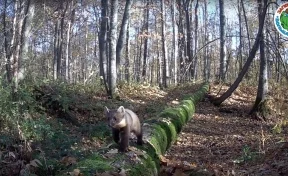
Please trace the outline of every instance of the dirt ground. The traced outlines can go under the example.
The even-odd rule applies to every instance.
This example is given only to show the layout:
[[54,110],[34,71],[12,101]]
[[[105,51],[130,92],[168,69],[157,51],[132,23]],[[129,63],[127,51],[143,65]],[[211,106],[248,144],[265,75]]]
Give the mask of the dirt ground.
[[[185,165],[191,166],[186,171],[193,170],[192,175],[267,175],[272,176],[288,175],[288,152],[287,135],[287,127],[279,134],[275,134],[272,129],[275,125],[274,122],[264,122],[253,120],[247,115],[253,104],[253,97],[241,92],[237,92],[220,107],[213,106],[207,98],[197,105],[196,112],[193,119],[186,125],[179,136],[177,141],[169,150],[164,157],[166,161],[165,166],[162,167],[162,175],[187,175],[185,171]],[[212,89],[211,94],[217,94],[216,89]],[[175,163],[179,166],[175,173]]]

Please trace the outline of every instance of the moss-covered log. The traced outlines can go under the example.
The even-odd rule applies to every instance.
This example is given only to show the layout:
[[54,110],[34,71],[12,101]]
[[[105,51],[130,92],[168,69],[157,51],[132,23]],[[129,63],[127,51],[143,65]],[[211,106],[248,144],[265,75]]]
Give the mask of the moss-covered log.
[[166,152],[169,147],[176,141],[177,135],[188,121],[193,117],[195,110],[195,106],[206,94],[209,88],[209,83],[204,83],[200,89],[190,96],[188,96],[176,107],[166,109],[158,115],[160,117],[155,117],[145,121],[143,124],[144,139],[145,143],[142,147],[130,142],[131,147],[131,151],[124,153],[118,153],[115,146],[100,150],[92,155],[88,158],[82,158],[84,159],[71,167],[70,170],[77,169],[84,175],[88,175],[105,172],[105,174],[111,172],[111,175],[118,171],[126,172],[126,175],[149,176],[157,175],[160,167],[160,161],[159,157]]

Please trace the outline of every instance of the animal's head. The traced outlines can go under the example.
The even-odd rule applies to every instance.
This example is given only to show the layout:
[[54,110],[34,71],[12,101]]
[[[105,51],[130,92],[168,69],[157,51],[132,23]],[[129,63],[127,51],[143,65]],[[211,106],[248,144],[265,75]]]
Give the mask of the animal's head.
[[108,121],[108,125],[113,128],[122,128],[126,126],[125,113],[125,108],[122,106],[121,106],[117,109],[110,109],[105,106],[105,108],[104,112],[106,115]]

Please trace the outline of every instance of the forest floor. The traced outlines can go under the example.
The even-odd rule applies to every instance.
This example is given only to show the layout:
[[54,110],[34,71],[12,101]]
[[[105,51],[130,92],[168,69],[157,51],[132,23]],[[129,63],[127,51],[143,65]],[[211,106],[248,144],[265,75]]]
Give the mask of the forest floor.
[[[255,89],[246,87],[245,90],[238,89],[230,98],[225,101],[221,107],[217,107],[210,103],[207,99],[197,105],[196,112],[193,119],[185,126],[178,138],[176,143],[171,147],[165,156],[165,163],[166,167],[162,167],[163,175],[170,175],[165,173],[173,171],[177,175],[185,176],[185,165],[190,166],[187,170],[194,170],[195,175],[258,175],[273,176],[288,175],[288,130],[285,126],[279,134],[275,134],[275,126],[278,120],[276,116],[271,117],[267,122],[252,120],[248,114],[253,104],[256,93]],[[220,86],[212,86],[210,94],[215,96],[218,92]],[[227,90],[227,86],[222,90]]]
[[[111,132],[107,124],[103,111],[105,106],[112,108],[123,106],[131,109],[137,113],[141,121],[157,116],[161,111],[168,107],[175,106],[186,96],[195,92],[200,85],[191,84],[168,89],[164,91],[148,85],[119,85],[119,97],[112,100],[107,98],[103,92],[96,93],[79,88],[62,86],[57,85],[47,85],[40,87],[37,106],[41,106],[35,114],[31,114],[35,121],[28,122],[32,124],[22,124],[33,139],[23,144],[12,140],[0,133],[0,175],[20,175],[21,172],[32,173],[39,175],[53,175],[70,167],[99,149],[111,145]],[[256,88],[241,87],[234,92],[232,96],[219,107],[212,105],[207,97],[198,104],[194,116],[183,129],[177,140],[162,158],[162,163],[160,176],[214,175],[288,175],[288,142],[288,130],[283,121],[278,115],[266,122],[253,120],[247,115],[253,104],[256,93]],[[226,86],[212,85],[209,94],[215,96],[220,90],[220,96],[228,87]],[[30,170],[32,166],[42,168],[42,172]],[[35,155],[43,158],[47,162],[41,164]],[[30,152],[22,150],[27,147],[31,147]],[[40,113],[46,114],[43,119]],[[34,125],[31,132],[30,125]],[[61,109],[66,109],[65,114]],[[91,172],[95,172],[92,167]],[[278,128],[274,127],[278,124]]]

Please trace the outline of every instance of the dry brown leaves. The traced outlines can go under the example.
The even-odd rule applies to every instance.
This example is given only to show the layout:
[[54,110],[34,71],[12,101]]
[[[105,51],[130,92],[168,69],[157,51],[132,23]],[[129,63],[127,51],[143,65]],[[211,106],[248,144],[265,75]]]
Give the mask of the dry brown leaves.
[[[272,129],[275,124],[272,122],[262,122],[253,120],[247,115],[254,102],[255,92],[254,88],[244,87],[236,91],[228,100],[224,102],[222,107],[216,107],[207,101],[199,103],[196,109],[196,113],[193,119],[187,124],[176,142],[166,154],[166,160],[171,161],[179,161],[193,164],[196,167],[192,169],[192,173],[200,173],[204,175],[275,175],[288,174],[288,172],[284,165],[288,166],[288,149],[281,149],[277,154],[273,153],[278,150],[281,145],[277,143],[284,139],[287,141],[288,130],[283,129],[282,134],[277,134],[273,133]],[[215,96],[219,91],[219,87],[212,86],[210,93]],[[169,176],[176,172],[168,166],[163,164]],[[229,87],[223,85],[224,89],[220,94]]]

